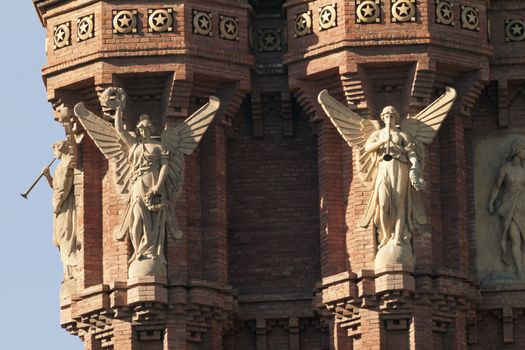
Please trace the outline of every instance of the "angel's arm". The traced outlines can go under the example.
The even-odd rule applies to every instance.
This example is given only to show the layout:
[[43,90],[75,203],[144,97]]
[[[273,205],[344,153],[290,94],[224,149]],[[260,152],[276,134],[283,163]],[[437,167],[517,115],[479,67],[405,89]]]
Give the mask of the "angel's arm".
[[161,166],[158,180],[157,182],[152,189],[154,193],[157,193],[162,185],[163,185],[168,175],[169,167],[168,163],[169,161],[169,155],[168,151],[163,151],[161,155]]
[[503,166],[500,171],[498,177],[498,178],[491,192],[491,193],[489,201],[489,213],[492,214],[496,211],[495,210],[494,204],[497,198],[498,197],[502,187],[503,186],[506,175],[506,168],[507,167]]
[[55,214],[59,213],[64,203],[69,196],[73,188],[73,169],[68,167],[67,171],[63,176],[63,178],[60,178],[60,182],[57,188],[54,188],[53,197],[53,210]]
[[46,167],[42,169],[42,173],[46,179],[48,184],[51,189],[53,189],[53,178],[51,174],[50,175],[50,171],[49,167],[46,166]]
[[376,152],[380,147],[388,141],[387,137],[383,135],[381,135],[380,131],[375,131],[369,138],[366,142],[364,148],[366,153]]
[[131,147],[136,141],[134,137],[126,130],[125,131],[123,120],[122,111],[120,107],[119,106],[116,110],[115,115],[115,128],[119,136],[128,147]]

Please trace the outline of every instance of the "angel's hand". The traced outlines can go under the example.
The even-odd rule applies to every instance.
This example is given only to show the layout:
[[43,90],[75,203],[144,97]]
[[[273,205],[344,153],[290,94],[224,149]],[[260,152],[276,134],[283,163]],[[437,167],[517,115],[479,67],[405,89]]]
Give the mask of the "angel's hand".
[[379,141],[382,144],[384,144],[388,142],[390,138],[390,134],[389,133],[385,133],[381,132],[379,138],[378,142]]
[[50,175],[50,171],[49,166],[48,168],[47,166],[43,168],[41,172],[42,172],[42,173],[45,177],[49,177]]
[[412,186],[417,190],[415,191],[424,191],[426,187],[426,183],[422,177],[418,167],[413,166],[410,170],[409,175]]
[[488,208],[489,214],[491,214],[491,215],[495,213],[495,212],[494,202],[493,201],[489,201]]
[[151,186],[153,187],[149,190],[155,195],[157,195],[159,191],[159,186]]

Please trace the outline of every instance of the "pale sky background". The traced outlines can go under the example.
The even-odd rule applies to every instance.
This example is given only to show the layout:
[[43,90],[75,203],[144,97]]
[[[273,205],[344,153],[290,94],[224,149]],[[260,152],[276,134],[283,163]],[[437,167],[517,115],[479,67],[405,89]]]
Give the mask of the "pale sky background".
[[64,137],[63,131],[53,119],[50,105],[47,101],[45,89],[41,76],[41,68],[45,62],[44,42],[45,32],[38,19],[31,0],[2,1],[3,15],[0,25],[2,40],[0,59],[1,80],[0,91],[2,135],[0,139],[1,154],[0,183],[3,188],[0,192],[0,301],[1,305],[0,328],[0,349],[19,350],[79,350],[83,348],[82,343],[75,337],[62,330],[59,323],[59,289],[62,273],[58,250],[52,245],[52,212],[50,200],[51,192],[45,180],[38,184],[27,201],[20,196],[39,174],[41,170],[53,157],[51,144]]

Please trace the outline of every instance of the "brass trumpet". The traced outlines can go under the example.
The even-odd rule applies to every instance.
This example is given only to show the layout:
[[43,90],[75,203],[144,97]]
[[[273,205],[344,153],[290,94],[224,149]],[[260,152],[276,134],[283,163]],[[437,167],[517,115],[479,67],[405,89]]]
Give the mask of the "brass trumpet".
[[[23,198],[28,199],[28,195],[44,175],[43,171],[36,179],[32,184],[27,190],[25,193],[22,193],[20,194]],[[51,167],[51,166],[55,161],[58,158],[54,157],[51,162],[47,165],[47,168]]]

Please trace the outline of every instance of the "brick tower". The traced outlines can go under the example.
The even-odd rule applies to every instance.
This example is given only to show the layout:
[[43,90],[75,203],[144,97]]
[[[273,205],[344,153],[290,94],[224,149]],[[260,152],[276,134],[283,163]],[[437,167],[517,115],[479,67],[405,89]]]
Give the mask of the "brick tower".
[[[518,272],[520,247],[525,236],[523,215],[524,196],[514,200],[508,221],[486,211],[492,187],[503,164],[521,158],[516,141],[525,134],[525,4],[518,0],[174,0],[32,0],[47,33],[47,63],[43,69],[44,82],[58,122],[64,125],[73,158],[73,189],[79,246],[74,278],[63,283],[61,295],[61,327],[83,340],[86,350],[169,350],[224,349],[228,350],[489,349],[525,349],[525,279]],[[167,276],[128,277],[128,261],[133,254],[132,243],[112,238],[126,210],[126,200],[116,191],[113,168],[87,134],[72,111],[79,101],[104,120],[99,95],[109,87],[122,87],[127,93],[126,121],[134,128],[141,114],[148,112],[156,129],[177,125],[215,95],[222,101],[218,114],[194,153],[185,159],[186,170],[182,190],[172,204],[182,237],[166,236]],[[364,118],[377,119],[384,105],[394,105],[403,115],[418,113],[448,87],[457,89],[457,101],[433,143],[426,149],[425,177],[430,189],[421,195],[428,222],[418,228],[412,239],[416,267],[392,264],[380,269],[373,268],[378,244],[374,228],[357,225],[371,194],[359,180],[356,157],[326,116],[316,98],[323,88]],[[513,178],[501,181],[508,187]]]

